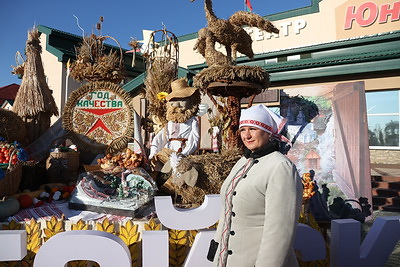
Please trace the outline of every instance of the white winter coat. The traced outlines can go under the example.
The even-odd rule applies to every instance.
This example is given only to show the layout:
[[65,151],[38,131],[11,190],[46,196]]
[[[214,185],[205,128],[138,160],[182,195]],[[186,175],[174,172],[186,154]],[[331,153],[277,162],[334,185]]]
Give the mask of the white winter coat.
[[[303,188],[300,177],[294,164],[286,156],[276,151],[255,159],[242,157],[235,165],[227,178],[224,182],[221,189],[221,195],[223,206],[216,234],[215,241],[219,243],[214,260],[214,266],[221,266],[220,257],[227,253],[226,267],[265,267],[298,266],[296,257],[292,246],[300,212]],[[225,231],[228,235],[228,240],[225,247],[221,236]]]

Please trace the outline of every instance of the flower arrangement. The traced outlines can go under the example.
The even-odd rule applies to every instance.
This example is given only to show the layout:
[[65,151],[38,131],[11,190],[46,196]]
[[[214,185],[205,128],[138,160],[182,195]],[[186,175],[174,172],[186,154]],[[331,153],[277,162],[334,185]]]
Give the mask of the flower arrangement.
[[162,101],[166,101],[166,96],[167,98],[168,94],[167,92],[159,92],[158,94],[157,92],[157,96],[156,94],[158,100]]

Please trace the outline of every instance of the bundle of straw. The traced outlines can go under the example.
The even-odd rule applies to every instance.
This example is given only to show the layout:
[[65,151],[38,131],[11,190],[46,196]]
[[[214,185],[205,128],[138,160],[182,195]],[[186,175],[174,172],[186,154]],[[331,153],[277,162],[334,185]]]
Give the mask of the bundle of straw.
[[26,44],[26,59],[23,78],[13,106],[13,111],[26,122],[26,132],[29,132],[28,143],[29,143],[35,140],[45,132],[50,126],[50,119],[52,115],[58,116],[58,109],[54,99],[52,93],[47,84],[40,53],[41,54],[42,49],[40,43],[38,30],[35,28],[28,32],[28,38]]
[[71,77],[76,80],[82,82],[83,80],[92,81],[107,81],[119,84],[125,77],[125,67],[122,61],[123,57],[122,51],[121,47],[118,55],[117,51],[112,50],[107,54],[105,54],[104,39],[110,38],[118,43],[115,39],[109,36],[96,36],[94,33],[89,36],[84,38],[82,44],[77,49],[77,59],[71,66]]
[[145,96],[149,103],[149,113],[158,118],[162,125],[164,125],[167,123],[166,116],[166,103],[159,93],[164,93],[169,94],[171,91],[170,85],[172,81],[176,79],[176,66],[167,59],[160,58],[155,60],[151,66],[151,68],[148,68],[145,83]]
[[182,197],[182,204],[194,204],[201,205],[204,200],[204,196],[210,194],[219,194],[223,181],[225,180],[234,164],[240,159],[242,153],[239,149],[223,150],[221,154],[211,153],[199,155],[192,155],[182,158],[177,168],[178,173],[182,174],[193,168],[198,172],[198,176],[196,185],[192,187],[185,184],[181,186],[176,185],[172,180],[174,179],[170,177],[164,185],[166,189]]
[[266,71],[259,67],[255,66],[248,66],[242,65],[238,66],[220,65],[216,65],[207,68],[195,75],[193,85],[198,88],[205,93],[209,84],[216,81],[220,80],[233,81],[244,81],[260,85],[260,87],[266,89],[269,85],[269,75]]
[[[153,116],[153,120],[157,119],[159,124],[161,124],[161,128],[167,123],[166,116],[166,102],[163,97],[171,92],[170,84],[177,78],[179,50],[178,41],[177,37],[171,32],[165,29],[152,32],[147,49],[144,54],[147,59],[147,74],[145,82],[145,97],[149,102],[149,113]],[[155,37],[159,32],[161,35],[161,41],[158,43],[155,42]]]
[[28,38],[26,44],[26,58],[24,74],[18,93],[17,93],[13,107],[13,111],[17,113],[21,117],[34,117],[41,113],[45,113],[50,116],[53,115],[58,116],[58,109],[51,92],[47,84],[42,62],[41,57],[42,48],[40,44],[38,28],[35,28],[28,32]]

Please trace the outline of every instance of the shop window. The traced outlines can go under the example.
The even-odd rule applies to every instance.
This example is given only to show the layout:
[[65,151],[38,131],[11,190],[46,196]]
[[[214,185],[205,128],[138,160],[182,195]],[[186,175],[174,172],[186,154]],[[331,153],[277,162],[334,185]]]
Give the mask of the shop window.
[[367,110],[368,124],[369,144],[371,148],[382,148],[386,149],[391,148],[396,149],[400,149],[399,136],[400,106],[400,90],[392,90],[390,91],[383,91],[367,92],[366,95]]

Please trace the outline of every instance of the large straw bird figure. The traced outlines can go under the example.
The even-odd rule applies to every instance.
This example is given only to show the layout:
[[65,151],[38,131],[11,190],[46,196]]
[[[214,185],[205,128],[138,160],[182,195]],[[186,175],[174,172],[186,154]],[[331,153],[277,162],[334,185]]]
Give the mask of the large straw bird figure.
[[[231,60],[236,60],[237,52],[244,54],[251,59],[254,57],[254,53],[252,49],[252,41],[251,36],[241,27],[245,26],[256,27],[271,33],[279,33],[279,30],[269,21],[256,14],[250,12],[240,11],[236,12],[227,19],[227,20],[216,17],[212,7],[212,0],[204,0],[204,6],[208,27],[200,29],[198,33],[198,40],[194,47],[206,60],[208,65],[212,65],[217,64],[221,65],[225,63],[229,64]],[[227,54],[225,58],[221,58],[221,54],[214,50],[215,42],[217,42],[225,46],[226,52]],[[215,61],[215,55],[218,54],[219,61]],[[189,1],[193,2],[196,0],[191,0]]]

